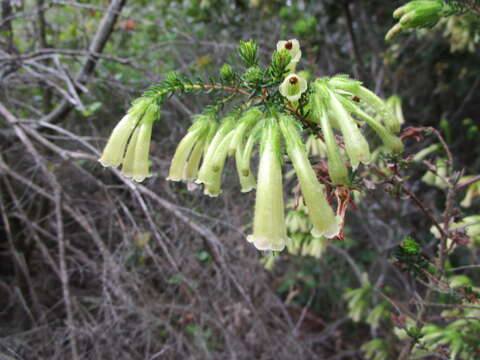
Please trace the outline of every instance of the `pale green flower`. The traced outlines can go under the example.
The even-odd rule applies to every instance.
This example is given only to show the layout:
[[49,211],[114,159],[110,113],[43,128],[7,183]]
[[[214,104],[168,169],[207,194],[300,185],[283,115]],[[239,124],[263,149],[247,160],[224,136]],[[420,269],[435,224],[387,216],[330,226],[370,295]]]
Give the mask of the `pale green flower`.
[[101,156],[99,162],[105,167],[109,166],[116,167],[123,163],[122,172],[126,177],[131,177],[136,181],[143,181],[149,174],[149,153],[153,123],[158,119],[159,111],[159,106],[147,99],[141,99],[134,104],[113,130]]
[[329,101],[331,113],[336,119],[339,125],[345,144],[345,148],[350,160],[353,169],[357,168],[360,162],[365,163],[369,163],[371,157],[368,143],[362,134],[358,126],[347,111],[342,105],[338,99],[336,94],[330,90],[327,89],[329,96],[328,102]]
[[135,130],[129,143],[123,164],[122,169],[123,174],[127,177],[131,177],[134,180],[140,182],[144,180],[149,174],[149,152],[153,122],[148,120],[142,120],[139,126]]
[[169,174],[166,180],[175,181],[180,181],[190,179],[195,176],[198,169],[198,166],[195,170],[195,166],[200,159],[203,152],[204,141],[203,140],[211,127],[214,126],[212,120],[207,116],[199,116],[178,145],[170,165]]
[[279,87],[280,93],[290,101],[298,101],[303,93],[307,90],[307,81],[301,77],[295,74],[291,74],[287,76]]
[[324,186],[319,182],[306,153],[294,119],[289,116],[285,115],[281,117],[281,128],[283,136],[286,141],[287,151],[288,155],[292,162],[299,181],[303,197],[307,207],[310,220],[312,222],[313,228],[311,232],[314,237],[319,237],[324,236],[330,238],[338,235],[342,221],[341,217],[335,215],[326,198]]
[[198,172],[197,184],[204,184],[204,194],[214,197],[218,196],[221,192],[221,178],[225,161],[228,154],[230,143],[234,134],[233,130],[235,123],[235,119],[232,117],[227,117],[217,131],[211,141],[205,154],[203,162]]
[[253,127],[263,114],[258,108],[254,107],[246,111],[238,121],[238,125],[236,127],[234,131],[235,132],[229,147],[229,153],[234,154],[238,146],[243,143],[243,140],[248,131]]
[[257,188],[253,229],[253,234],[247,237],[247,241],[253,243],[256,248],[260,250],[273,250],[280,251],[284,249],[287,239],[284,211],[282,176],[280,153],[280,139],[278,125],[275,119],[267,119],[262,136],[262,145],[257,182]]
[[[479,197],[480,197],[480,181],[478,181],[468,186],[466,193],[464,198],[460,204],[464,207],[470,207],[474,198]],[[460,183],[467,181],[473,178],[475,176],[465,176],[460,179]]]
[[138,118],[127,113],[115,127],[104,149],[99,161],[104,167],[112,167],[114,168],[120,165],[123,161],[127,143],[138,122]]
[[299,42],[297,39],[292,39],[290,40],[282,40],[277,42],[277,51],[280,51],[284,49],[287,50],[291,57],[291,62],[293,63],[297,63],[300,59],[302,55]]
[[241,192],[248,192],[254,189],[256,185],[255,178],[250,168],[250,164],[252,156],[253,148],[254,147],[258,137],[258,133],[260,129],[260,126],[255,127],[257,128],[252,129],[245,144],[236,148],[235,155],[235,161],[237,168],[237,172],[239,180],[240,180]]
[[315,93],[313,97],[313,105],[315,109],[316,117],[319,119],[323,134],[327,152],[328,164],[328,170],[331,180],[336,184],[349,184],[349,174],[335,137],[325,106],[326,99],[329,95],[324,86],[318,85],[315,88]]

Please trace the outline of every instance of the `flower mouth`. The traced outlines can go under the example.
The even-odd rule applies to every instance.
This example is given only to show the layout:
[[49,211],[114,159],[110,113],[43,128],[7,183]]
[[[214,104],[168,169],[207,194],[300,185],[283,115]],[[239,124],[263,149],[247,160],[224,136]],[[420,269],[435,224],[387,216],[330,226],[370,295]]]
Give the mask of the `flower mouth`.
[[285,43],[285,47],[287,50],[291,50],[293,46],[292,42],[290,41],[289,41]]
[[290,84],[296,84],[298,82],[298,78],[296,77],[291,77],[289,80]]

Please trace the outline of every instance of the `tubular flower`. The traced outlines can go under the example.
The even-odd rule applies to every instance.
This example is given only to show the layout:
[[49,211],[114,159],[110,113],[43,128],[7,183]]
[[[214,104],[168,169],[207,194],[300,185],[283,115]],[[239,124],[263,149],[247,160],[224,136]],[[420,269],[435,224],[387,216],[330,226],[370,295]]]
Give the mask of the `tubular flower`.
[[403,144],[400,139],[391,132],[385,128],[382,124],[373,118],[357,106],[352,103],[353,102],[348,102],[345,98],[339,97],[342,104],[350,111],[366,122],[369,127],[380,137],[386,147],[387,148],[395,153],[399,153],[403,151]]
[[153,124],[158,117],[159,113],[159,106],[146,99],[142,99],[134,104],[113,130],[101,156],[99,162],[105,167],[116,167],[122,164],[122,172],[125,176],[134,178],[133,180],[141,182],[149,175],[149,162],[148,158]]
[[280,122],[282,133],[286,141],[286,146],[288,155],[292,162],[299,181],[303,197],[307,207],[310,220],[313,224],[313,228],[311,232],[314,237],[324,236],[330,238],[339,234],[340,228],[342,221],[341,217],[335,215],[326,198],[324,186],[319,182],[315,173],[309,161],[303,145],[301,137],[295,124],[295,120],[288,116],[282,116]]
[[288,67],[289,72],[293,73],[294,71],[295,73],[296,66],[300,59],[302,55],[299,42],[297,39],[292,39],[288,40],[282,40],[277,42],[277,51],[286,50],[289,54],[291,57],[290,63]]
[[255,188],[256,184],[255,179],[251,170],[250,167],[251,158],[254,146],[258,139],[258,134],[261,126],[256,126],[252,131],[249,136],[246,142],[243,147],[237,146],[235,156],[236,166],[241,186],[241,192],[248,192]]
[[258,108],[251,108],[245,112],[243,116],[239,119],[238,124],[235,129],[235,132],[229,147],[229,153],[234,154],[236,149],[243,143],[243,140],[248,131],[250,130],[263,114]]
[[356,169],[359,163],[368,163],[370,160],[370,152],[368,143],[360,131],[356,123],[345,109],[332,91],[328,90],[329,96],[329,102],[332,114],[336,119],[340,127],[340,129],[344,139],[346,151],[350,159],[352,167]]
[[319,120],[322,130],[327,151],[329,176],[335,184],[349,184],[349,174],[338,145],[330,122],[328,118],[327,111],[325,107],[325,100],[328,96],[328,94],[322,86],[316,86],[313,98],[315,117]]
[[234,132],[232,132],[234,125],[235,117],[227,117],[217,131],[211,141],[205,154],[203,162],[198,173],[197,184],[204,184],[204,194],[214,197],[218,196],[221,192],[221,178],[225,161],[228,154],[228,151]]
[[358,97],[362,104],[366,105],[376,113],[377,113],[384,123],[388,130],[394,133],[398,133],[401,128],[401,123],[396,117],[391,108],[387,105],[385,101],[369,90],[361,85],[361,82],[347,78],[347,76],[339,75],[328,80],[329,86],[338,92],[338,90],[342,91],[349,95]]
[[448,6],[444,8],[444,3],[440,0],[424,0],[422,1],[414,0],[396,9],[393,14],[393,17],[400,20],[397,24],[389,30],[385,37],[386,40],[390,40],[400,32],[407,29],[432,26],[436,24],[444,14],[448,12]]
[[[465,196],[460,204],[461,204],[462,207],[470,207],[472,203],[473,199],[480,196],[480,181],[477,181],[468,186]],[[468,181],[469,180],[475,177],[473,176],[465,176],[460,179],[460,182]]]
[[393,112],[397,120],[400,124],[404,124],[405,123],[405,119],[403,114],[402,105],[402,99],[397,95],[391,95],[386,101],[387,107],[388,105]]
[[287,241],[287,237],[284,212],[281,161],[280,156],[280,139],[278,125],[275,119],[270,118],[266,120],[265,126],[262,130],[262,146],[257,181],[257,188],[253,229],[253,234],[246,237],[247,241],[253,243],[256,248],[260,250],[273,250],[280,251],[284,249]]
[[286,77],[282,83],[279,88],[280,93],[290,101],[298,101],[303,93],[307,90],[307,84],[306,80],[299,76],[295,74],[291,74]]
[[210,128],[215,126],[213,122],[207,115],[199,116],[178,145],[171,163],[167,180],[176,181],[190,180],[195,177],[198,170],[198,166],[202,155],[206,138]]

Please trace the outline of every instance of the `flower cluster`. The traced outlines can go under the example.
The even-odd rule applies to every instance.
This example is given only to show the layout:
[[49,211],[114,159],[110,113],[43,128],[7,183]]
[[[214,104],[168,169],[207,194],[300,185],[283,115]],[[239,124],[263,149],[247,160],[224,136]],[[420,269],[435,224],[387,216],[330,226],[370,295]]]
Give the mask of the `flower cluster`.
[[386,40],[390,40],[399,33],[405,30],[415,28],[430,27],[434,25],[445,15],[451,10],[444,4],[443,0],[414,0],[398,8],[394,11],[393,16],[395,19],[399,19],[399,22],[392,27],[388,32],[385,37]]
[[[308,216],[308,230],[315,239],[342,237],[343,218],[350,196],[338,195],[347,193],[351,182],[350,167],[354,169],[371,161],[370,146],[362,132],[364,124],[375,132],[389,151],[398,153],[403,150],[402,141],[395,135],[400,129],[400,122],[386,102],[367,89],[359,82],[344,76],[315,79],[309,83],[305,77],[294,72],[301,57],[299,42],[294,39],[278,42],[270,68],[264,71],[257,65],[256,44],[251,41],[241,43],[240,53],[246,68],[245,74],[239,76],[231,66],[223,66],[220,72],[223,79],[234,82],[235,86],[196,84],[175,74],[169,74],[164,83],[150,89],[137,101],[114,129],[100,160],[103,165],[115,167],[122,164],[122,172],[137,181],[143,181],[148,175],[148,155],[153,122],[158,119],[159,103],[176,91],[186,91],[216,89],[224,91],[229,89],[241,94],[250,94],[249,99],[221,117],[218,110],[224,106],[213,106],[194,118],[193,124],[178,145],[170,165],[168,180],[187,182],[189,189],[203,184],[204,194],[215,197],[221,193],[223,171],[228,158],[234,158],[242,193],[256,188],[256,196],[253,233],[246,238],[259,250],[281,251],[290,240],[287,235],[283,194],[283,166],[288,158],[298,179],[305,211]],[[310,160],[303,136],[305,123],[323,140],[311,140],[306,144],[310,148],[314,146],[327,155],[328,169],[320,177]],[[252,159],[258,150],[259,157],[257,177],[252,170]],[[333,190],[337,198],[337,211],[332,208]],[[320,241],[312,252],[319,253],[324,243]]]
[[149,152],[152,129],[154,121],[158,119],[159,115],[159,106],[149,99],[141,98],[133,104],[133,105],[126,114],[115,127],[105,147],[99,162],[105,167],[115,167],[122,165],[121,171],[126,177],[130,177],[134,180],[140,182],[149,176]]

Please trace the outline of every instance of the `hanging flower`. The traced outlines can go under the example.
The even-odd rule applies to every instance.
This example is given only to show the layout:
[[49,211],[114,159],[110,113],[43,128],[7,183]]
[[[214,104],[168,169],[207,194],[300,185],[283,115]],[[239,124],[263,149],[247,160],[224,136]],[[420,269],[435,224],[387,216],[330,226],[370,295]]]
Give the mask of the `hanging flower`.
[[288,51],[288,52],[291,57],[291,62],[296,63],[299,61],[302,55],[299,42],[297,39],[291,39],[289,40],[282,40],[277,42],[277,51],[280,51],[284,49]]
[[257,180],[257,188],[253,229],[253,234],[246,237],[248,242],[253,243],[256,248],[260,250],[273,250],[280,251],[284,249],[287,241],[287,236],[285,223],[283,195],[282,176],[280,154],[280,139],[278,125],[275,119],[271,118],[266,120],[265,126],[262,132],[262,147]]
[[330,238],[339,234],[342,221],[340,217],[335,215],[326,198],[324,186],[319,182],[306,153],[298,130],[294,119],[289,116],[285,115],[280,118],[280,123],[283,136],[285,138],[288,155],[292,162],[299,181],[303,197],[308,210],[310,220],[313,224],[312,235],[316,237],[324,236]]
[[298,101],[303,93],[307,90],[307,81],[301,77],[295,74],[291,74],[286,77],[282,83],[279,88],[280,93],[290,101]]
[[199,170],[197,179],[195,183],[204,185],[204,194],[214,197],[218,196],[221,192],[221,178],[226,158],[228,154],[230,143],[234,134],[232,131],[235,125],[235,119],[232,115],[225,119],[216,132],[206,151],[203,162]]
[[134,104],[113,130],[101,156],[98,161],[105,167],[116,167],[122,164],[122,172],[126,177],[131,177],[136,181],[143,181],[149,174],[149,162],[148,158],[153,124],[158,118],[159,114],[159,107],[149,99],[142,98]]
[[204,146],[208,132],[215,124],[209,116],[201,115],[195,121],[178,145],[171,163],[167,180],[176,181],[190,180],[195,178],[204,148]]

